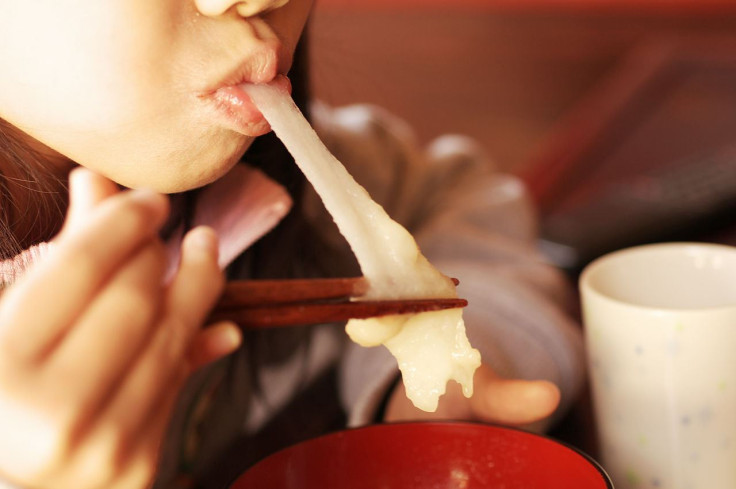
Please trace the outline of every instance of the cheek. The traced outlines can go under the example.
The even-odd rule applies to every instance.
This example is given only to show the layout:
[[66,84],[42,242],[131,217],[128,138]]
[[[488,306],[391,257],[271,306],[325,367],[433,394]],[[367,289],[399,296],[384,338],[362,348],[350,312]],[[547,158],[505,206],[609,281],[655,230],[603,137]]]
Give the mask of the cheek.
[[0,70],[3,75],[0,81],[0,110],[5,117],[31,132],[82,131],[102,125],[127,124],[142,107],[155,107],[152,103],[161,100],[153,95],[154,81],[167,76],[165,67],[155,65],[154,58],[162,59],[161,46],[165,44],[160,32],[144,21],[135,29],[130,28],[130,12],[125,11],[124,4],[139,4],[134,1],[104,1],[74,0],[84,6],[69,6],[69,0],[44,3],[44,7],[12,8],[0,21]]
[[[213,127],[195,92],[201,72],[211,63],[210,53],[200,46],[203,36],[192,36],[206,26],[204,21],[193,16],[191,2],[178,0],[0,0],[0,100],[0,117],[72,160],[101,172],[123,185],[152,187],[162,191],[180,191],[206,184],[225,173],[244,152],[251,139],[219,127]],[[216,46],[222,46],[222,39],[218,35]]]

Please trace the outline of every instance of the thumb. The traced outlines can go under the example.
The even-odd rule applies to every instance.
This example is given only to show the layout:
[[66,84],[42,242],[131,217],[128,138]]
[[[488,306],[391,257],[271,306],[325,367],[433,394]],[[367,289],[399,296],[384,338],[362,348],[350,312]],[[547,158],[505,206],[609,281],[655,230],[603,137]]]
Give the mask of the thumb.
[[94,172],[83,167],[76,167],[69,175],[69,184],[70,200],[68,213],[64,226],[65,230],[73,229],[77,227],[86,220],[90,212],[101,202],[107,198],[119,192],[118,186],[110,180]]
[[472,412],[476,418],[491,422],[516,426],[528,424],[545,418],[553,413],[560,401],[560,392],[556,385],[548,381],[540,380],[533,381],[501,378],[489,367],[482,365],[475,374],[474,394],[470,400]]

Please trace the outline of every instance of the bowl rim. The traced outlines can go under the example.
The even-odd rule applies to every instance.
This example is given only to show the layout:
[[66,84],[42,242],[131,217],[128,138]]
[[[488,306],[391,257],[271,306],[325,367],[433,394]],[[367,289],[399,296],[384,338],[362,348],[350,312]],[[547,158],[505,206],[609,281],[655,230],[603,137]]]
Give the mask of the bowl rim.
[[413,420],[411,421],[396,421],[378,422],[360,426],[342,428],[297,442],[280,449],[260,459],[238,475],[227,487],[234,488],[239,479],[265,461],[282,453],[300,446],[322,439],[339,435],[348,432],[352,432],[379,429],[389,426],[420,425],[429,425],[441,427],[464,426],[473,426],[494,430],[514,432],[527,436],[549,441],[570,450],[581,457],[597,470],[608,489],[615,489],[609,475],[598,461],[582,450],[568,443],[548,435],[533,432],[517,427],[485,422],[460,420]]

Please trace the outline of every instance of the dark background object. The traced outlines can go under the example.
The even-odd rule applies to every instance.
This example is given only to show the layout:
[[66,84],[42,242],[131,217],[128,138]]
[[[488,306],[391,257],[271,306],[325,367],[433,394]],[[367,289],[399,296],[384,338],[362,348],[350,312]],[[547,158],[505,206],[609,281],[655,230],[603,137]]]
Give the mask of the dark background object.
[[698,43],[660,40],[635,50],[608,79],[603,82],[575,108],[534,160],[525,178],[539,206],[541,214],[541,246],[550,260],[574,274],[592,260],[610,251],[638,244],[676,240],[710,241],[736,224],[736,50],[733,40],[709,40]]

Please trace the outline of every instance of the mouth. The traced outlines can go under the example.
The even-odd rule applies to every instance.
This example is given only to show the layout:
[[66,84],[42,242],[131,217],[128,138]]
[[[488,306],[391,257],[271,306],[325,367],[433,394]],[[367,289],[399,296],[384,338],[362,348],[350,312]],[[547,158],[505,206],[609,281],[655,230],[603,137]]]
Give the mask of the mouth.
[[[210,96],[218,113],[224,118],[224,122],[232,129],[244,135],[255,137],[268,133],[271,129],[263,115],[255,106],[242,86],[254,83],[247,81],[240,83],[224,86],[214,91]],[[278,75],[267,83],[276,86],[290,94],[291,90],[290,80],[284,75]]]
[[291,94],[291,81],[284,75],[291,65],[291,56],[283,50],[281,43],[276,41],[262,43],[257,50],[251,52],[246,62],[228,73],[212,88],[205,91],[201,97],[212,105],[219,121],[234,131],[253,137],[262,135],[270,131],[270,126],[243,89],[242,85],[268,83],[276,86]]

